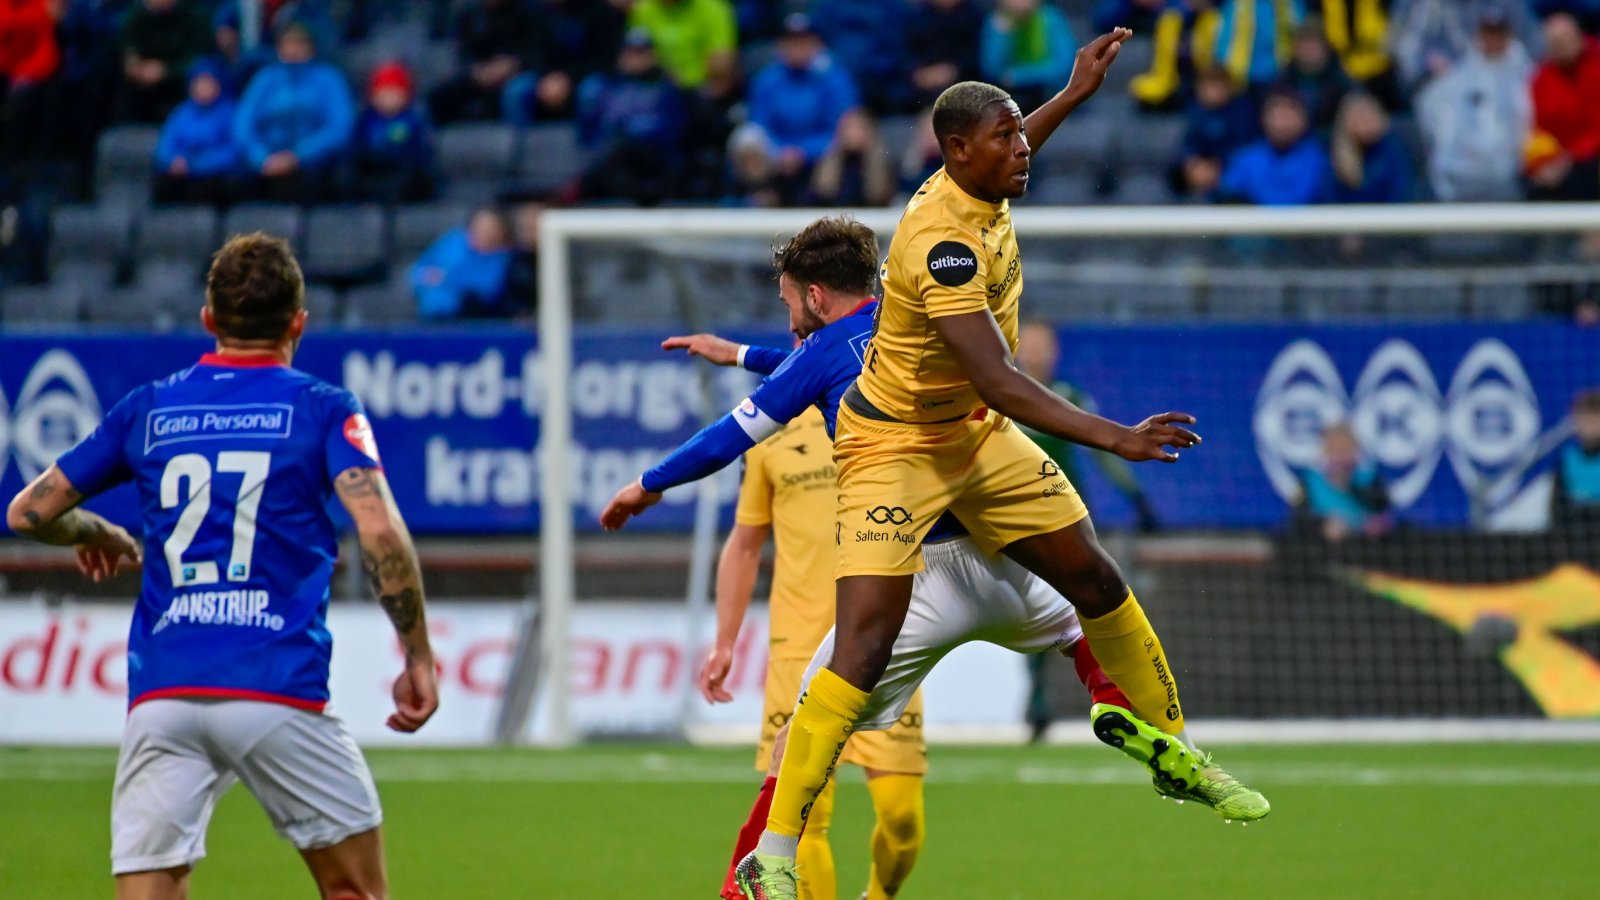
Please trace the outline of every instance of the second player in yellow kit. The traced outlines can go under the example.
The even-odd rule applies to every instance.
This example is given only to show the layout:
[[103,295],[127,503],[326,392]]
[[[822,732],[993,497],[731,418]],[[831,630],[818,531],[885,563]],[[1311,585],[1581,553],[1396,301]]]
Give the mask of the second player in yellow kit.
[[[762,726],[756,766],[764,772],[770,763],[774,739],[794,708],[805,669],[834,622],[834,592],[826,574],[834,568],[835,546],[832,524],[837,492],[831,442],[820,414],[814,408],[745,454],[745,469],[736,512],[737,525],[771,529],[776,549],[769,599],[769,655]],[[917,774],[928,771],[922,724],[922,697],[919,691],[898,723],[887,731],[864,732],[851,736],[839,761],[878,771]]]

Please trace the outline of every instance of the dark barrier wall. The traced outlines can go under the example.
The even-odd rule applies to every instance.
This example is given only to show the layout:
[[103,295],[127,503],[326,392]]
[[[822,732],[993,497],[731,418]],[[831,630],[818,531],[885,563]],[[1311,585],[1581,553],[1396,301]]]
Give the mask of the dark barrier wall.
[[[1402,523],[1421,528],[1459,528],[1470,522],[1473,493],[1484,518],[1539,528],[1546,508],[1551,451],[1565,437],[1565,412],[1576,389],[1600,384],[1600,332],[1557,325],[1492,326],[1074,328],[1063,331],[1060,373],[1091,393],[1105,415],[1131,422],[1170,408],[1195,413],[1206,444],[1174,466],[1142,465],[1137,473],[1163,524],[1179,528],[1276,528],[1285,522],[1298,471],[1317,462],[1324,425],[1347,418],[1383,474]],[[402,507],[416,530],[426,533],[529,533],[537,528],[538,356],[532,335],[509,326],[495,329],[331,333],[306,339],[298,363],[305,370],[350,388],[365,402]],[[594,514],[618,488],[712,416],[732,407],[755,383],[749,372],[718,370],[657,349],[662,333],[609,329],[579,333],[571,385],[575,416],[574,475],[580,527],[594,528]],[[196,336],[5,335],[0,356],[0,492],[8,495],[98,421],[100,414],[134,385],[188,365],[208,344]],[[1127,525],[1130,511],[1089,466],[1083,487],[1102,526]],[[681,491],[639,523],[646,528],[685,529],[692,518],[691,491]],[[787,344],[787,335],[765,334],[771,344]]]

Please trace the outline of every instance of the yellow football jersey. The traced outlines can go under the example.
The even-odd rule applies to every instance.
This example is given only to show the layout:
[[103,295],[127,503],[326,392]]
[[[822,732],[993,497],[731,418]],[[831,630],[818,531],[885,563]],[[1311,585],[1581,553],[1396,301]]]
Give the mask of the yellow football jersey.
[[891,243],[881,275],[884,294],[865,367],[857,383],[866,400],[892,420],[910,423],[930,423],[962,418],[983,405],[965,372],[934,328],[932,318],[990,310],[1014,352],[1018,333],[1018,303],[1022,290],[1021,264],[1007,200],[992,204],[967,195],[942,168],[925,182],[908,204]]
[[832,439],[828,436],[821,413],[812,407],[781,430],[745,453],[745,469],[736,511],[736,521],[743,525],[772,526],[776,550],[769,605],[772,659],[810,658],[835,621],[835,556],[836,469],[832,457]]

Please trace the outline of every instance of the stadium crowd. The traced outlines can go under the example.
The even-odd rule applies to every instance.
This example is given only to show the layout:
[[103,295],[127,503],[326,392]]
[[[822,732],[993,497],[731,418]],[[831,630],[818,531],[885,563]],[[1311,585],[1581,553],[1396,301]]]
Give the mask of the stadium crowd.
[[[938,163],[927,106],[945,86],[972,77],[1004,85],[1026,109],[1065,83],[1079,42],[1118,23],[1135,27],[1115,88],[1081,115],[1099,119],[1108,138],[1093,146],[1064,140],[1083,178],[1041,180],[1038,202],[1209,202],[1271,204],[1600,199],[1600,0],[722,0],[0,0],[0,203],[26,213],[66,201],[104,202],[111,135],[159,128],[134,204],[407,204],[441,200],[512,209],[491,226],[483,215],[443,236],[411,274],[424,316],[507,315],[532,303],[490,283],[473,285],[474,301],[440,299],[459,266],[517,254],[518,235],[535,233],[536,208],[517,214],[517,204],[888,205],[915,188]],[[45,236],[29,248],[24,220],[6,268],[22,280],[43,278]],[[1142,170],[1120,164],[1118,149],[1156,142],[1134,154]],[[477,166],[503,143],[513,164]],[[489,266],[515,282],[518,265]]]

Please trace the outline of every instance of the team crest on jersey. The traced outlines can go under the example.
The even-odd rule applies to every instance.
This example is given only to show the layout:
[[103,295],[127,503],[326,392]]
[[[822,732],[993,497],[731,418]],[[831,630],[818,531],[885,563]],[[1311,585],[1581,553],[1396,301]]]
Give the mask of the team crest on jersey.
[[978,264],[977,256],[972,249],[959,242],[951,241],[940,241],[930,249],[927,259],[927,263],[930,274],[938,284],[948,287],[956,287],[967,283],[976,275]]
[[376,462],[381,462],[379,453],[370,423],[364,414],[356,413],[347,417],[343,427],[343,433],[346,440],[357,450]]

